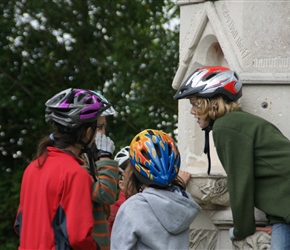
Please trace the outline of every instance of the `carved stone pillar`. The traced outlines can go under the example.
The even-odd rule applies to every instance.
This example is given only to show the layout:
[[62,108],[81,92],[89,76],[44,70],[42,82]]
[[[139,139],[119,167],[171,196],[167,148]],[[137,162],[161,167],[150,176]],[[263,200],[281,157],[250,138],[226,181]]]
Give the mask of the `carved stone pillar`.
[[[229,228],[233,227],[231,211],[229,205],[229,195],[227,189],[227,185],[226,176],[218,175],[211,175],[211,176],[199,174],[200,175],[193,175],[187,187],[195,201],[201,206],[203,210],[192,224],[190,234],[190,249],[259,249],[270,249],[270,236],[265,233],[256,233],[242,241],[236,241],[232,243],[229,237],[228,232]],[[257,226],[264,226],[266,222],[265,214],[256,209],[255,214],[256,222]]]
[[[217,65],[229,67],[237,71],[243,83],[243,96],[240,102],[244,110],[262,117],[274,123],[286,136],[290,139],[290,127],[287,123],[290,119],[289,105],[290,87],[290,75],[289,71],[290,65],[290,18],[290,1],[241,1],[229,0],[225,1],[177,0],[180,8],[180,57],[178,69],[172,84],[173,89],[177,89],[188,76],[197,68],[206,65]],[[270,243],[270,236],[264,233],[256,233],[243,241],[231,242],[228,233],[228,229],[233,226],[231,213],[226,185],[226,175],[217,156],[213,142],[211,137],[210,145],[212,165],[211,175],[207,176],[207,158],[203,153],[204,135],[190,112],[190,105],[188,100],[180,100],[178,118],[178,144],[182,159],[182,168],[192,173],[192,177],[187,189],[201,206],[203,210],[191,226],[190,243],[190,249],[269,249]],[[267,221],[262,211],[256,211],[256,225],[264,225]]]

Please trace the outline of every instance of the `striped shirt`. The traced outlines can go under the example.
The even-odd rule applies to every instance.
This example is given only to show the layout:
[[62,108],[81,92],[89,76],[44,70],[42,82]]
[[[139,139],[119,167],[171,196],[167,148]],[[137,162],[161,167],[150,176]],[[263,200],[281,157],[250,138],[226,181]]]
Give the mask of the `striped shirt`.
[[96,240],[100,246],[102,250],[110,250],[110,235],[109,233],[107,216],[103,208],[104,203],[108,204],[108,206],[116,201],[117,188],[118,178],[118,162],[114,160],[101,160],[96,162],[97,181],[93,183],[92,191],[93,209],[94,222],[93,235],[94,240]]

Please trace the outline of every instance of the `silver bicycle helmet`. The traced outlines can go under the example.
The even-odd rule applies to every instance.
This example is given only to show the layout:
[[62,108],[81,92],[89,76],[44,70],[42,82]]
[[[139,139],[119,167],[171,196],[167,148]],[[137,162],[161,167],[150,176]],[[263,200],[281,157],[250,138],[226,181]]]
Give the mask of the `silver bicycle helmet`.
[[119,171],[123,173],[126,166],[121,165],[130,158],[130,147],[128,146],[123,147],[116,155],[115,154],[114,160],[118,161],[119,165]]
[[239,78],[236,72],[229,69],[229,68],[217,66],[209,66],[200,68],[193,72],[187,79],[180,87],[174,97],[175,101],[176,100],[188,98],[195,95],[201,97],[210,98],[217,95],[221,95],[231,101],[235,101],[239,99],[242,95],[242,83]]

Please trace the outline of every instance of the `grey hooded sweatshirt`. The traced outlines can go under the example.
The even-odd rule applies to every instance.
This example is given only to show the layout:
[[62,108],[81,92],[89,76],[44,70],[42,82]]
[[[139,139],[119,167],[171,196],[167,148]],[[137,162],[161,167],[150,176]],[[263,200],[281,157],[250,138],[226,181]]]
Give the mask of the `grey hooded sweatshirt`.
[[111,250],[141,249],[162,250],[174,250],[189,249],[189,227],[201,209],[197,203],[192,199],[190,194],[186,193],[188,197],[183,196],[180,192],[175,192],[151,188],[145,188],[143,192],[132,196],[122,204],[117,214],[112,231],[111,240]]

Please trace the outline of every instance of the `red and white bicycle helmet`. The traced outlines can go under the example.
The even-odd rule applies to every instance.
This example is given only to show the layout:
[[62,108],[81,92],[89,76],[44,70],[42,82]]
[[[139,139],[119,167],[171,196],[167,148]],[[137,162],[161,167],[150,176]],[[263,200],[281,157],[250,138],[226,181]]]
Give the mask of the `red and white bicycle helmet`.
[[175,101],[176,100],[187,98],[194,96],[209,98],[220,95],[226,98],[231,101],[235,101],[239,99],[242,95],[242,83],[239,78],[236,72],[229,69],[229,68],[218,66],[206,66],[198,69],[191,74],[187,79],[180,87],[174,97]]
[[66,127],[71,128],[76,128],[80,126],[84,123],[96,121],[103,111],[110,107],[111,105],[105,102],[97,95],[93,92],[88,90],[80,89],[69,88],[55,95],[45,103],[46,107],[45,113],[45,121],[48,122],[53,121]]

